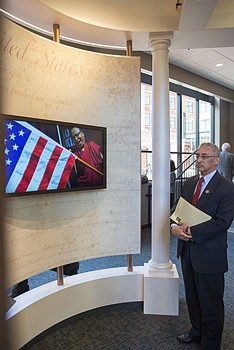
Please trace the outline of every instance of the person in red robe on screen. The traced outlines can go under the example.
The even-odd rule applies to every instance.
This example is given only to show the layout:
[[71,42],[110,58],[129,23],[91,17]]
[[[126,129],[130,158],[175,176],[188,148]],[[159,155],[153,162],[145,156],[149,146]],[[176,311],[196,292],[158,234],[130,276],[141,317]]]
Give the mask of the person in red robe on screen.
[[99,186],[103,184],[103,177],[102,173],[103,169],[103,157],[100,146],[93,141],[86,142],[84,132],[77,127],[73,127],[71,130],[71,136],[74,146],[71,151],[78,157],[75,164],[74,170],[71,177],[70,181],[72,187],[78,187]]

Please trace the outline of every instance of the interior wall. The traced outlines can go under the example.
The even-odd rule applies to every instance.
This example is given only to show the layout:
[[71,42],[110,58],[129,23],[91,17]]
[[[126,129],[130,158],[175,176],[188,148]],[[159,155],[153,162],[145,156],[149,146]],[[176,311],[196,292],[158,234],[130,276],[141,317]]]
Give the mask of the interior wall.
[[230,103],[226,102],[227,101],[220,100],[220,148],[223,142],[230,142],[230,119]]
[[105,55],[81,50],[62,45],[40,37],[5,19],[3,23],[4,28],[0,34],[0,43],[3,54],[1,65],[2,77],[2,98],[1,113],[100,126],[107,127],[107,189],[67,193],[8,198],[3,201],[6,209],[4,218],[7,238],[4,248],[6,253],[6,284],[10,286],[26,278],[48,269],[75,261],[104,256],[139,253],[140,249],[140,59],[136,57],[129,57]]
[[234,154],[234,131],[233,133],[234,127],[234,103],[231,103],[230,106],[230,124],[229,137],[230,143],[232,146],[232,151]]

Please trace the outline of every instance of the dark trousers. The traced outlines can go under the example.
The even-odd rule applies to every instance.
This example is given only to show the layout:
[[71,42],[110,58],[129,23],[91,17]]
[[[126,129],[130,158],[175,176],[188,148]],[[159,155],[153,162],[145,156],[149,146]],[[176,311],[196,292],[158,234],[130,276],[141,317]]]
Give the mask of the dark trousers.
[[174,201],[175,193],[170,193],[170,207],[171,209],[174,205]]
[[223,301],[224,289],[224,274],[210,274],[198,273],[193,269],[190,258],[189,249],[189,241],[184,247],[181,258],[182,268],[184,280],[186,299],[190,320],[192,326],[190,333],[192,337],[196,337],[201,339],[201,350],[220,350],[224,321],[224,305]]

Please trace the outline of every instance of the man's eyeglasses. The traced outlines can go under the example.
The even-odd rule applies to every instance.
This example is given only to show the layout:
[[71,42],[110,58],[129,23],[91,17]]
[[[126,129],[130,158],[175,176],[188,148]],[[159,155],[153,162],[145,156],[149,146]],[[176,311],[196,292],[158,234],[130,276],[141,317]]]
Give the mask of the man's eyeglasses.
[[196,153],[196,155],[195,153],[196,159],[201,158],[202,160],[206,160],[206,159],[214,157],[214,158],[218,156],[211,155],[203,154]]

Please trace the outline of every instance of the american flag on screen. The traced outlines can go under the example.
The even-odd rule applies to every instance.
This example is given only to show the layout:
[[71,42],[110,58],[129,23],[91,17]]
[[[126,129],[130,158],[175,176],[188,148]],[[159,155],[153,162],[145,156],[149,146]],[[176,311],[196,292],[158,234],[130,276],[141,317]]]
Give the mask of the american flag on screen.
[[5,156],[6,178],[6,193],[23,192],[58,189],[66,188],[70,173],[75,161],[75,156],[71,152],[49,137],[28,123],[23,121],[11,120],[5,120]]

